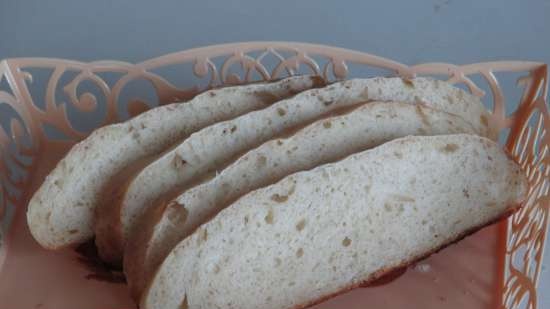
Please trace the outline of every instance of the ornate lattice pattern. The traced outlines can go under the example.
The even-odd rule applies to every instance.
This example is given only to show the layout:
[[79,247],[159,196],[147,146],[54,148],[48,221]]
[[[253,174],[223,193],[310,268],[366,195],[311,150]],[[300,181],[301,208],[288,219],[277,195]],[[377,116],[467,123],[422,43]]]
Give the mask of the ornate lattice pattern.
[[[185,100],[208,88],[264,80],[270,80],[300,73],[318,74],[330,81],[346,78],[355,67],[365,66],[385,70],[406,78],[422,75],[445,76],[449,82],[464,85],[475,95],[482,97],[486,94],[471,76],[481,76],[492,92],[493,106],[491,122],[502,130],[509,129],[510,133],[504,147],[521,164],[529,178],[531,186],[528,201],[522,210],[508,220],[506,250],[502,254],[502,303],[505,308],[536,308],[536,284],[540,271],[548,221],[549,195],[549,170],[550,158],[548,154],[550,139],[546,131],[550,126],[550,117],[546,101],[547,89],[547,65],[531,62],[493,62],[459,66],[442,63],[434,63],[411,66],[368,54],[339,48],[299,43],[261,42],[228,44],[190,50],[164,56],[137,64],[109,61],[86,63],[52,59],[11,59],[0,62],[0,114],[4,115],[0,132],[0,230],[7,232],[12,211],[24,211],[24,192],[42,150],[49,140],[44,127],[49,126],[66,135],[65,143],[72,144],[89,134],[76,129],[67,112],[69,107],[92,116],[100,107],[105,111],[98,122],[99,126],[123,120],[120,103],[121,92],[134,80],[145,80],[151,84],[160,104]],[[506,111],[505,98],[496,76],[500,72],[524,72],[525,76],[518,81],[524,90],[516,111]],[[38,102],[29,85],[33,83],[32,69],[51,69],[44,91],[44,102]],[[158,73],[164,68],[180,66],[189,64],[190,71],[180,73],[193,78],[186,87],[179,85]],[[134,115],[152,105],[140,98],[131,101],[125,106],[127,114]],[[99,95],[88,92],[79,93],[78,88],[85,82],[93,84],[99,91]],[[110,83],[104,78],[104,73],[117,73],[117,79]],[[67,102],[58,101],[60,91],[68,98]],[[73,73],[69,81],[62,78],[67,71]],[[2,84],[8,85],[4,90]]]

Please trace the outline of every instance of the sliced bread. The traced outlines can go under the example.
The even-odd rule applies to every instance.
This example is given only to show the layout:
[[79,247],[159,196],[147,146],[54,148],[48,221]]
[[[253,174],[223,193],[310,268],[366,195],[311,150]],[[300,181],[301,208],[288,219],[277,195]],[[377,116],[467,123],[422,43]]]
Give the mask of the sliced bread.
[[162,264],[143,295],[140,308],[237,309],[280,309],[303,308],[372,281],[395,268],[410,264],[502,217],[520,205],[527,191],[527,182],[520,169],[494,142],[482,137],[461,134],[425,137],[416,136],[397,139],[373,149],[353,155],[341,161],[294,174],[273,185],[251,192],[238,200],[177,245]]
[[304,128],[289,138],[272,140],[247,153],[218,174],[215,178],[186,191],[172,202],[146,213],[142,223],[129,239],[124,256],[124,270],[133,297],[137,299],[154,272],[173,247],[197,228],[243,194],[270,184],[292,173],[313,168],[319,165],[338,160],[354,153],[374,147],[391,140],[409,135],[435,135],[459,133],[474,133],[472,126],[461,117],[420,105],[392,102],[373,102],[362,106],[347,114],[320,120]]
[[354,79],[333,84],[324,88],[307,91],[269,107],[205,129],[197,133],[176,148],[148,166],[132,180],[121,196],[120,202],[103,204],[106,209],[100,217],[96,231],[96,243],[103,258],[112,261],[120,261],[128,237],[145,211],[163,199],[168,200],[200,181],[197,177],[223,167],[223,163],[292,127],[312,121],[328,113],[370,100],[384,101],[391,100],[409,103],[419,103],[460,116],[472,124],[477,134],[493,137],[493,134],[487,123],[488,113],[478,98],[467,93],[447,83],[432,79],[420,78],[409,80],[398,78],[374,78],[370,79]]
[[44,248],[55,249],[83,242],[93,237],[94,218],[95,210],[105,197],[109,197],[110,188],[119,186],[122,180],[174,144],[200,128],[257,109],[262,108],[276,101],[321,84],[320,78],[305,76],[298,76],[272,83],[262,83],[217,89],[203,93],[187,103],[171,104],[153,109],[123,123],[106,126],[96,130],[87,138],[73,147],[46,178],[29,202],[27,214],[28,225],[33,236]]

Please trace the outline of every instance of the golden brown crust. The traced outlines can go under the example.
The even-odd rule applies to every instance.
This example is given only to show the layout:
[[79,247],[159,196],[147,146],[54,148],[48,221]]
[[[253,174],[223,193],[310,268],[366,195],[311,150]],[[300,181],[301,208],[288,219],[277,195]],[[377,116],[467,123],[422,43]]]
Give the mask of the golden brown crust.
[[131,233],[125,247],[123,267],[127,280],[131,296],[138,303],[146,283],[146,279],[143,270],[140,266],[145,264],[146,253],[149,248],[149,241],[154,233],[155,226],[160,221],[165,210],[170,204],[166,202],[158,203],[159,207],[150,207],[143,216],[135,232]]

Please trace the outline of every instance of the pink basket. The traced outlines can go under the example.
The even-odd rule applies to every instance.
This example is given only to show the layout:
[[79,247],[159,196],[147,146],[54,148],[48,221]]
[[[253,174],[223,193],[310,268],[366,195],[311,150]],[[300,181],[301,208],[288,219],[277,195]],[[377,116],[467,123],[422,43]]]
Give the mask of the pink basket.
[[[26,225],[25,212],[28,200],[46,175],[73,144],[87,136],[93,128],[123,120],[155,105],[150,99],[152,93],[160,104],[184,100],[214,86],[245,83],[260,80],[270,80],[301,73],[318,74],[331,81],[352,77],[368,77],[381,74],[407,77],[428,75],[454,83],[483,98],[492,109],[491,123],[500,128],[502,145],[522,167],[530,180],[529,198],[522,209],[507,220],[487,228],[414,266],[398,279],[379,286],[356,290],[319,305],[314,308],[532,308],[537,308],[537,283],[540,273],[548,221],[550,179],[549,133],[550,115],[546,101],[548,76],[546,64],[518,61],[480,63],[460,66],[443,63],[433,63],[410,66],[365,53],[332,47],[300,43],[276,42],[251,42],[220,45],[183,51],[135,64],[111,61],[84,63],[66,60],[31,58],[10,59],[0,62],[0,115],[4,125],[0,130],[0,181],[1,185],[0,216],[0,309],[24,308],[68,309],[111,309],[134,308],[124,284],[103,279],[112,277],[105,270],[90,268],[91,264],[74,250],[45,251],[33,240]],[[521,93],[515,98],[506,98],[499,82],[505,74],[523,74],[516,79]],[[139,96],[123,102],[124,93],[136,81],[147,83],[151,93],[138,92]],[[37,82],[37,70],[47,72],[44,82]],[[515,110],[506,110],[505,101],[517,102]],[[72,117],[73,112],[84,116],[85,123]],[[170,79],[175,76],[184,80],[181,85]]]

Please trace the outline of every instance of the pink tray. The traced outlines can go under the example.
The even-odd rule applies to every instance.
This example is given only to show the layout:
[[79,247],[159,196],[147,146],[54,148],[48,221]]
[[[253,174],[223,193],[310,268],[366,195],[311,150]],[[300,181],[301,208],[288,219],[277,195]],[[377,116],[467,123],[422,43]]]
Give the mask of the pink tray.
[[[546,64],[521,61],[491,62],[458,66],[444,63],[433,63],[410,66],[365,53],[332,47],[300,43],[278,42],[251,42],[220,45],[183,51],[135,64],[111,61],[84,63],[66,60],[34,58],[9,59],[0,62],[0,114],[3,126],[0,130],[0,309],[34,308],[55,309],[111,309],[134,308],[124,284],[109,279],[117,278],[101,269],[90,267],[89,260],[73,250],[45,251],[30,237],[25,218],[27,201],[47,173],[74,143],[86,137],[92,128],[123,120],[152,106],[151,95],[139,90],[139,97],[122,102],[123,93],[137,80],[148,85],[160,104],[183,100],[214,86],[269,80],[300,73],[318,74],[331,81],[351,77],[368,77],[376,74],[404,76],[429,75],[458,85],[483,98],[492,111],[491,122],[500,128],[503,146],[523,168],[530,181],[529,199],[521,210],[506,221],[487,228],[416,265],[396,280],[376,287],[355,290],[315,307],[324,308],[537,308],[537,282],[539,277],[548,222],[550,179],[549,133],[550,115],[546,102],[548,77]],[[503,77],[510,74],[517,80],[519,95],[506,98],[501,88]],[[70,115],[74,112],[83,115],[93,123],[83,133],[82,124]],[[44,82],[36,81],[37,71],[47,72]],[[506,110],[506,100],[513,104],[514,110]],[[184,78],[182,83],[173,82],[173,77]]]

